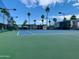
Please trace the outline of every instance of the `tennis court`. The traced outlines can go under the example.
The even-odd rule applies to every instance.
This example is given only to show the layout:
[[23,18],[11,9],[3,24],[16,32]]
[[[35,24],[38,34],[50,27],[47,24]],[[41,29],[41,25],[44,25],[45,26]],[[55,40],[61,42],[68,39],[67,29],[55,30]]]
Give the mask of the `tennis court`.
[[69,30],[71,31],[67,30],[57,30],[59,31],[55,30],[22,30],[18,31],[11,31],[0,33],[0,59],[79,59],[79,31]]
[[77,30],[73,31],[75,30],[20,30],[17,32],[17,36],[26,36],[39,35],[37,36],[46,35],[75,35],[79,34]]

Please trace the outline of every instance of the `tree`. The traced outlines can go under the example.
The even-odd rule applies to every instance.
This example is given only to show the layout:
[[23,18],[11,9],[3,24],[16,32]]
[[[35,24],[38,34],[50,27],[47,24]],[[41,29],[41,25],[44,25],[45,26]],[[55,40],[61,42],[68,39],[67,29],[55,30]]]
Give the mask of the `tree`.
[[57,19],[58,18],[53,18],[54,25],[56,25]]
[[[5,21],[5,16],[7,16],[7,18],[10,17],[10,14],[8,10],[6,9],[0,8],[0,10],[3,15],[3,24],[5,24],[4,19]],[[3,26],[2,29],[6,28],[6,26]]]
[[48,24],[48,14],[50,10],[51,9],[47,6],[45,10],[47,14],[46,19],[46,24]]
[[67,19],[66,16],[63,20],[64,21],[68,20]]
[[42,24],[43,26],[45,16],[43,15],[41,15],[41,20],[42,18],[41,22],[42,20]]
[[15,20],[13,18],[12,22],[13,26],[13,30],[18,30],[18,25],[17,25]]
[[70,19],[71,20],[76,20],[77,19],[75,15],[72,15]]
[[1,9],[1,13],[2,13],[8,17],[9,15],[10,17],[10,14],[8,10],[6,9]]
[[24,21],[22,26],[25,26],[27,24],[27,20]]
[[16,22],[13,17],[10,17],[9,23],[8,24],[8,28],[6,29],[11,30],[17,30],[18,28],[18,24],[17,26]]
[[34,21],[34,25],[36,25],[36,20],[32,20]]
[[77,29],[77,22],[76,21],[77,19],[75,15],[72,15],[70,19],[72,23],[72,27],[70,28],[74,29]]
[[51,25],[51,21],[49,19],[49,27]]

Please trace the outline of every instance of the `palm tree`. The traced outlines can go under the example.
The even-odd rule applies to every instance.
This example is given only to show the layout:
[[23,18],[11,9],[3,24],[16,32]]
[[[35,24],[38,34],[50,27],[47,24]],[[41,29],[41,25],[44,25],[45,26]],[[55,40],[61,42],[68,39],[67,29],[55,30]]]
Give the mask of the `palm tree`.
[[[3,24],[5,24],[4,19],[5,21],[5,16],[9,16],[9,13],[6,9],[0,8],[1,12],[3,15]],[[2,26],[2,29],[6,28],[4,27],[6,26]]]
[[41,15],[41,20],[42,18],[41,22],[42,20],[42,24],[43,26],[45,16],[43,15]]
[[75,15],[72,15],[70,19],[71,20],[76,20],[77,19]]
[[36,20],[32,20],[34,21],[34,25],[36,25]]
[[25,20],[23,24],[25,26],[27,24],[27,20]]
[[63,20],[64,21],[68,20],[67,19],[66,16]]
[[[31,13],[29,11],[27,14],[28,16],[29,23],[30,26],[30,18]],[[31,26],[28,27],[30,28],[28,29],[31,29]]]
[[53,18],[54,25],[56,25],[57,19],[58,18]]
[[0,7],[1,13],[2,13],[6,16],[8,17],[6,18],[10,18],[10,15],[9,10],[17,11],[16,10],[15,8],[13,9],[1,8]]
[[10,14],[8,10],[6,9],[1,9],[1,13],[2,13],[8,17],[9,15],[10,17]]
[[77,22],[76,21],[77,19],[75,15],[72,15],[70,19],[72,23],[71,27],[74,29],[77,29]]
[[47,6],[45,10],[47,14],[46,17],[46,24],[48,24],[48,14],[50,10],[51,9]]
[[27,13],[29,22],[30,25],[30,17],[31,13],[29,12]]
[[51,21],[49,19],[49,27],[51,25]]
[[22,27],[26,26],[27,22],[27,20],[24,20],[23,25],[22,23]]

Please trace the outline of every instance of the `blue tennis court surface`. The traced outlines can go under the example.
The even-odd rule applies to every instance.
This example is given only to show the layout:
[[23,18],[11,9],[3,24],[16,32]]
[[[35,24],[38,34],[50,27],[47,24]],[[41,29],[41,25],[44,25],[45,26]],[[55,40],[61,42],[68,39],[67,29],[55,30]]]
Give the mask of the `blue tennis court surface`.
[[38,35],[78,35],[79,33],[79,31],[75,30],[76,31],[72,30],[21,30],[17,32],[17,36],[25,36]]

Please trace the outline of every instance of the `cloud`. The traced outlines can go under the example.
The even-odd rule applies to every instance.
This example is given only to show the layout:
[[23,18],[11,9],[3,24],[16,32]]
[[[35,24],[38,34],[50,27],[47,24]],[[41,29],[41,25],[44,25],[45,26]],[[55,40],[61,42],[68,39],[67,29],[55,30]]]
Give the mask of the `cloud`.
[[68,3],[73,2],[72,5],[74,7],[75,7],[79,8],[79,0],[20,0],[21,3],[25,5],[25,7],[29,8],[33,7],[42,6],[44,9],[46,6],[53,5],[54,7],[57,3],[61,4],[59,3]]
[[68,3],[73,2],[74,2],[72,5],[72,6],[77,7],[79,7],[79,0],[68,0]]
[[[53,18],[57,18],[59,20],[57,21],[62,21],[64,18],[63,14],[62,16],[50,16],[51,20]],[[70,19],[71,15],[65,15],[65,16],[67,19],[68,21]]]
[[40,6],[45,7],[52,4],[55,5],[57,3],[63,3],[65,1],[63,0],[20,0],[25,6],[29,8],[37,6]]
[[[59,16],[52,16],[48,17],[51,19],[56,18],[59,20],[57,21],[61,21],[65,18],[64,17],[63,15]],[[67,19],[68,20],[70,20],[70,17],[73,15],[65,15],[65,16]],[[76,17],[79,18],[79,14],[77,14]]]
[[74,3],[73,5],[74,7],[79,6],[79,3]]
[[[37,24],[42,24],[42,21],[41,20],[37,20]],[[46,24],[46,20],[45,18],[43,24]]]
[[68,0],[67,3],[71,2],[71,0]]
[[77,2],[79,0],[67,0],[67,3],[73,2]]
[[29,8],[37,6],[36,5],[37,1],[35,0],[20,0],[25,6]]
[[63,0],[39,0],[39,5],[45,7],[52,4],[55,5],[57,3],[63,3],[65,1]]
[[[72,6],[76,6],[75,7],[77,6],[78,8],[79,4],[79,0],[20,0],[21,2],[22,3],[27,7],[29,8],[39,6],[45,7],[49,5],[56,5],[57,3],[68,3],[73,2]],[[67,1],[68,2],[66,2],[66,1]]]

